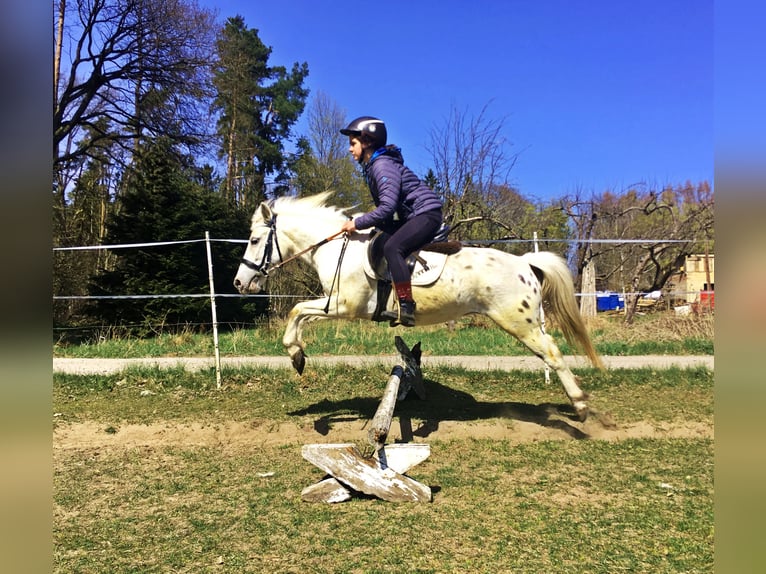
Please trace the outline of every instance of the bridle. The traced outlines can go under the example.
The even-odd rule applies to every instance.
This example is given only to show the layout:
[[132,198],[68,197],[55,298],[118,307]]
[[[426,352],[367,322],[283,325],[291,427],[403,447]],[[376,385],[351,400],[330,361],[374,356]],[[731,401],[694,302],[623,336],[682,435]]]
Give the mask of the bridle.
[[[276,222],[277,214],[274,214],[268,223],[269,232],[266,238],[266,243],[260,263],[256,263],[245,258],[241,258],[240,263],[264,277],[268,277],[270,271],[278,269],[287,263],[297,258],[310,251],[322,246],[343,233],[342,229],[328,237],[285,259],[283,257],[279,245],[276,229]],[[279,262],[273,265],[271,263],[273,251],[275,247],[279,258]],[[348,235],[346,235],[344,246],[341,257],[345,251],[345,246],[348,242]]]
[[[269,231],[266,238],[266,242],[260,263],[256,263],[243,257],[241,258],[240,263],[264,277],[268,277],[270,271],[279,267],[284,263],[277,237],[276,230],[276,214],[274,214],[268,223]],[[271,265],[272,255],[275,246],[280,262],[273,266]]]
[[[286,259],[283,258],[279,245],[276,230],[276,219],[277,215],[273,214],[268,224],[269,230],[266,241],[262,258],[260,263],[256,263],[243,257],[239,262],[263,277],[268,277],[270,271],[274,270],[312,250],[316,249],[329,242],[345,232],[341,230],[297,253]],[[348,234],[345,234],[337,265],[330,290],[332,292],[336,283],[340,278],[340,272],[342,263],[349,240]],[[274,246],[279,257],[279,263],[271,266],[271,260]],[[328,313],[330,302],[329,296],[323,312]],[[255,275],[250,281],[251,282],[255,279]]]

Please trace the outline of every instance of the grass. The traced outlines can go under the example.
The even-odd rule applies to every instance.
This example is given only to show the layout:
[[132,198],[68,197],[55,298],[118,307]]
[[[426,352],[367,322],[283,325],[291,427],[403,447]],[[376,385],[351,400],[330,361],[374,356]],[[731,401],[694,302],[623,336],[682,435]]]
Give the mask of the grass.
[[[530,353],[518,341],[497,328],[487,319],[476,316],[457,321],[451,329],[441,326],[422,327],[414,330],[392,329],[385,325],[359,321],[346,322],[334,321],[319,322],[308,325],[304,332],[307,353],[317,355],[372,355],[393,353],[392,335],[405,333],[420,340],[426,353],[433,355],[526,355]],[[623,325],[620,315],[600,316],[591,321],[591,336],[599,353],[610,356],[656,354],[674,355],[713,354],[714,329],[712,316],[676,317],[665,312],[640,317],[632,326]],[[212,356],[212,336],[186,330],[179,333],[167,333],[144,339],[116,337],[108,337],[74,346],[58,340],[53,347],[54,356],[89,358],[183,356]],[[222,332],[219,336],[219,349],[222,356],[258,356],[283,355],[285,351],[281,344],[284,322],[276,321],[256,328]],[[553,325],[549,330],[564,354],[578,354],[563,339],[559,331]]]
[[[242,368],[224,371],[224,388],[216,390],[212,370],[132,368],[115,375],[53,375],[53,430],[87,429],[89,440],[65,444],[53,436],[54,499],[53,510],[54,572],[165,573],[494,573],[713,573],[714,541],[713,518],[713,439],[693,432],[616,440],[589,439],[570,421],[564,393],[555,376],[549,386],[538,371],[474,371],[451,367],[430,368],[424,373],[428,399],[397,402],[395,416],[425,431],[433,455],[407,474],[433,488],[434,500],[429,504],[396,504],[363,497],[335,505],[302,503],[300,490],[324,477],[300,456],[300,440],[287,436],[278,442],[255,439],[234,441],[225,432],[233,422],[279,434],[285,425],[333,431],[328,437],[364,443],[365,423],[374,415],[389,373],[389,367],[310,366],[301,378],[288,369]],[[574,369],[591,397],[593,411],[623,428],[645,425],[656,429],[713,426],[713,373],[705,368],[616,370]],[[606,320],[592,328],[598,347],[636,354],[654,339],[667,341],[670,348],[712,350],[712,323],[679,325],[645,317],[632,329]],[[393,330],[365,324],[331,323],[313,325],[307,338],[312,353],[392,353]],[[209,342],[188,333],[145,341],[108,340],[94,346],[57,347],[56,354],[134,356],[209,353]],[[467,349],[498,354],[497,334],[508,354],[508,337],[484,324],[466,320],[453,331],[421,329],[423,345],[432,354],[469,354]],[[281,326],[248,332],[237,332],[226,337],[227,354],[280,354]],[[126,425],[144,425],[166,435],[190,433],[175,441],[117,442]],[[223,429],[216,447],[194,440],[206,428]],[[494,439],[471,434],[481,424],[500,427]],[[524,424],[549,433],[530,440],[519,440]],[[439,426],[460,425],[462,435],[438,433]]]
[[241,452],[224,449],[142,448],[126,450],[55,452],[54,572],[150,573],[155,572],[263,572],[267,573],[342,572],[378,573],[399,572],[475,572],[640,573],[713,572],[713,446],[711,440],[641,440],[608,443],[601,441],[550,441],[520,445],[490,439],[432,443],[432,457],[414,470],[415,478],[437,490],[433,504],[395,504],[361,498],[338,505],[301,503],[300,490],[322,476],[298,456],[294,447],[262,447]]
[[[76,375],[54,373],[53,400],[57,424],[97,420],[107,428],[126,424],[172,421],[179,423],[200,422],[213,424],[220,420],[243,421],[262,420],[307,424],[319,417],[344,417],[371,418],[380,400],[389,372],[384,368],[353,368],[345,367],[318,367],[299,377],[289,370],[245,368],[225,373],[223,389],[216,390],[212,373],[204,371],[192,373],[179,369],[136,368],[114,375]],[[455,420],[467,421],[497,418],[529,405],[566,403],[567,399],[555,376],[549,385],[537,371],[470,371],[458,368],[438,367],[425,372],[427,401],[409,400],[399,403],[396,411],[422,421]],[[626,424],[648,418],[657,422],[680,420],[707,420],[713,415],[713,373],[705,368],[687,369],[673,368],[599,371],[592,369],[575,370],[582,379],[583,388],[591,394],[592,408],[606,412]]]

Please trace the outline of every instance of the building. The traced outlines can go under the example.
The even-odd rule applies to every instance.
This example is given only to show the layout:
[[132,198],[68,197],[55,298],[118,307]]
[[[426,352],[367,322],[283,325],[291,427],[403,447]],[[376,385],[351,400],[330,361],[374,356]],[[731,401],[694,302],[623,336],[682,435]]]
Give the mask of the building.
[[672,293],[671,298],[677,302],[684,301],[688,304],[696,306],[709,303],[711,309],[714,308],[714,254],[694,254],[686,257],[684,267],[668,281],[668,290]]

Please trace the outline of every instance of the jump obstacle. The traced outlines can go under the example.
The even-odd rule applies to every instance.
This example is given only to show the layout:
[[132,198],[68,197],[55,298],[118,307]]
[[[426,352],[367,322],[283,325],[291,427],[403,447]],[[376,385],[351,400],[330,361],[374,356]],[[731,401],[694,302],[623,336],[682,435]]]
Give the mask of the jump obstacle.
[[355,443],[329,444],[310,444],[302,446],[302,457],[330,475],[323,480],[303,489],[301,496],[303,501],[332,503],[341,502],[351,499],[355,493],[362,493],[392,502],[431,502],[433,493],[429,487],[405,475],[405,473],[428,458],[430,454],[430,444],[386,444],[391,424],[396,402],[405,398],[410,391],[414,391],[420,399],[425,399],[425,392],[420,365],[421,353],[419,342],[410,350],[401,337],[396,336],[395,343],[404,364],[393,367],[378,408],[371,422],[366,438],[375,451],[371,457],[364,457]]

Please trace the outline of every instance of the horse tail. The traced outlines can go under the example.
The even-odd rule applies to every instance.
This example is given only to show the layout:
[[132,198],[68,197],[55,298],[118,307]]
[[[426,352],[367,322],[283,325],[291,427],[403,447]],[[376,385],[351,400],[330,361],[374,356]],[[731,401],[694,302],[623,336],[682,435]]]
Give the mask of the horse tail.
[[527,253],[522,256],[530,266],[542,273],[542,299],[547,305],[547,309],[560,327],[566,340],[571,344],[579,348],[589,359],[593,366],[603,370],[604,364],[594,348],[576,301],[573,278],[563,258],[552,252],[541,251]]

